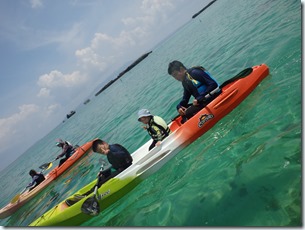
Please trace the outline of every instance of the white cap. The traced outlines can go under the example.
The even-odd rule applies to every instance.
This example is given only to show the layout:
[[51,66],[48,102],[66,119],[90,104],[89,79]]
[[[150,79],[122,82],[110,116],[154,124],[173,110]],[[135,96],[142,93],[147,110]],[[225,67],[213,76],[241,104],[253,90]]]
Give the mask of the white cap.
[[138,113],[138,121],[140,121],[140,118],[144,117],[153,116],[150,112],[149,110],[145,109],[141,109]]

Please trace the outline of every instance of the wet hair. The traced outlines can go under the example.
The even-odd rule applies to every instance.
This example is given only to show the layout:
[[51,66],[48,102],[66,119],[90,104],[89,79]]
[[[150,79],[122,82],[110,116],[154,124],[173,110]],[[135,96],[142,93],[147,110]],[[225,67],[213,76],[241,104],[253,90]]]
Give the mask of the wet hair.
[[97,152],[97,149],[98,145],[105,143],[104,141],[100,139],[95,139],[97,140],[94,140],[92,144],[92,148],[93,152]]
[[175,60],[171,62],[170,62],[168,66],[168,74],[170,75],[175,71],[179,71],[180,69],[181,68],[186,69],[186,67],[179,61]]
[[34,170],[32,168],[29,172],[29,175],[32,176],[36,175],[38,173]]

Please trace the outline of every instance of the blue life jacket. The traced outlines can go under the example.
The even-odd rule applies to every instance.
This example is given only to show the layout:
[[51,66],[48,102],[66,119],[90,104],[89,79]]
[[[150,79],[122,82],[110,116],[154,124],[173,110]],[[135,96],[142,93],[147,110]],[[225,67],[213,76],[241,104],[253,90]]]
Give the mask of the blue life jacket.
[[194,79],[191,75],[192,70],[194,69],[198,69],[202,70],[205,74],[217,83],[217,84],[219,88],[219,84],[211,75],[204,67],[200,66],[196,66],[191,68],[186,72],[187,76],[187,77],[197,89],[198,93],[201,94],[206,91],[206,85],[199,81]]

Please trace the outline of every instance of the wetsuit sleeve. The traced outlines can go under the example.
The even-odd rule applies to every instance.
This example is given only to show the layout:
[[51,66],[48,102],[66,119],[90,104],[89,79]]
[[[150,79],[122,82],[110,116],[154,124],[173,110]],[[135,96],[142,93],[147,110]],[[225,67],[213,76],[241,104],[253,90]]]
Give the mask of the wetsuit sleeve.
[[34,187],[32,186],[36,185],[36,181],[38,178],[38,176],[36,175],[34,176],[33,176],[31,184],[30,182],[27,187]]
[[56,157],[59,158],[60,158],[64,156],[66,152],[69,147],[66,143],[63,147],[62,152]]
[[213,90],[218,87],[218,83],[213,79],[211,78],[209,74],[204,71],[200,69],[193,69],[191,73],[191,75],[194,79],[199,81],[206,85],[206,88],[204,92],[201,92],[199,96],[195,98],[199,101],[201,101],[205,100],[205,95],[206,95]]
[[183,82],[182,85],[184,89],[183,95],[182,99],[176,107],[177,110],[183,106],[183,107],[187,107],[189,101],[191,96],[192,96],[191,92],[188,91],[185,85],[186,83],[187,82]]

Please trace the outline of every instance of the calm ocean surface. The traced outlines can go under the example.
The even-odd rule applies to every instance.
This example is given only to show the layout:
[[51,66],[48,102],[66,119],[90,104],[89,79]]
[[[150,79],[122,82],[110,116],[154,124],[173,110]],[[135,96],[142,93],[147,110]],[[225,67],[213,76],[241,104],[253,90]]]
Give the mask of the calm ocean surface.
[[[182,85],[167,74],[168,63],[173,60],[181,60],[186,66],[203,65],[221,83],[246,68],[265,62],[270,68],[270,74],[241,105],[215,125],[212,129],[180,152],[160,170],[148,178],[127,195],[104,211],[98,216],[84,223],[83,226],[301,226],[302,215],[301,126],[301,2],[296,0],[285,1],[263,0],[219,0],[197,17],[182,27],[177,32],[157,46],[147,58],[98,96],[93,98],[89,104],[80,106],[75,115],[37,142],[12,164],[1,172],[0,183],[1,188],[0,207],[5,205],[31,181],[27,171],[53,159],[60,150],[55,146],[55,138],[62,138],[79,145],[97,137],[102,138],[111,143],[120,143],[132,152],[150,139],[137,120],[137,111],[142,108],[146,108],[168,121],[177,114],[175,108],[182,95]],[[99,170],[98,155],[89,154],[13,215],[0,221],[1,226],[26,226],[62,200],[93,180]]]

